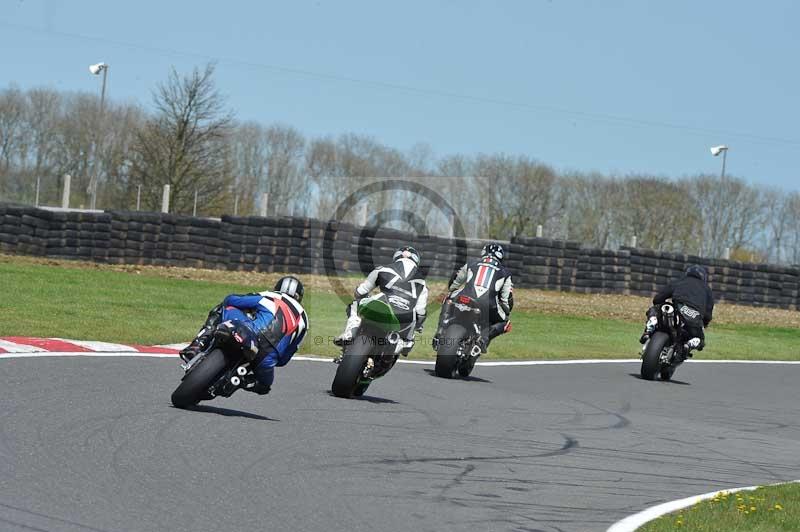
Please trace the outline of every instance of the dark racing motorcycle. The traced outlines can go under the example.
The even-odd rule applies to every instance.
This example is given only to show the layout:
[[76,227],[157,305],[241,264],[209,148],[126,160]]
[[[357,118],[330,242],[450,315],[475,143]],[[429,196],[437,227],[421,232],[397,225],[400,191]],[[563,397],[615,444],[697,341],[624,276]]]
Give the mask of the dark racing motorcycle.
[[677,367],[682,364],[689,354],[683,341],[683,320],[672,304],[663,304],[660,309],[656,330],[645,345],[643,349],[641,369],[641,377],[646,380],[654,380],[658,374],[662,379],[666,381],[671,379]]
[[[404,337],[413,323],[403,323],[391,303],[391,296],[386,303],[384,293],[375,297],[363,300],[359,305],[357,311],[361,319],[361,323],[354,337],[345,347],[343,354],[337,361],[338,365],[331,390],[335,396],[344,398],[361,397],[373,381],[387,373],[395,364],[401,352],[410,350],[414,342],[405,341]],[[399,309],[402,314],[407,309]]]
[[456,373],[462,377],[466,377],[470,375],[481,352],[479,341],[483,324],[482,313],[477,301],[465,295],[460,295],[454,299],[450,299],[452,306],[452,313],[443,324],[444,329],[438,343],[435,347],[437,353],[435,365],[435,374],[440,377],[447,378],[454,378]]
[[251,366],[258,353],[258,342],[253,332],[238,321],[226,321],[218,325],[207,348],[199,353],[187,363],[182,365],[185,372],[180,383],[171,396],[172,404],[178,408],[188,408],[196,405],[201,401],[210,400],[218,396],[229,397],[239,388],[252,388],[256,382]]

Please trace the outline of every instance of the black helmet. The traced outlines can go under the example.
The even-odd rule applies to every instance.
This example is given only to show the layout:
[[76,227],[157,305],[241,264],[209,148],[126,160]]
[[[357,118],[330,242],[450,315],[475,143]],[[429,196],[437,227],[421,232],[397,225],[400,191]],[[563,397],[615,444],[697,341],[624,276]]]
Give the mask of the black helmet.
[[497,260],[497,261],[502,262],[504,255],[504,249],[500,244],[496,243],[491,243],[486,245],[482,248],[481,255],[483,257],[491,256]]
[[397,261],[404,258],[412,260],[418,267],[420,263],[420,255],[418,251],[414,248],[410,246],[405,246],[396,250],[393,255],[393,261]]
[[694,277],[703,281],[703,282],[707,282],[708,278],[708,272],[705,266],[697,265],[690,265],[686,267],[684,272],[686,276]]
[[304,288],[302,282],[294,276],[286,276],[279,279],[276,283],[273,291],[288,295],[297,301],[302,303],[304,292]]

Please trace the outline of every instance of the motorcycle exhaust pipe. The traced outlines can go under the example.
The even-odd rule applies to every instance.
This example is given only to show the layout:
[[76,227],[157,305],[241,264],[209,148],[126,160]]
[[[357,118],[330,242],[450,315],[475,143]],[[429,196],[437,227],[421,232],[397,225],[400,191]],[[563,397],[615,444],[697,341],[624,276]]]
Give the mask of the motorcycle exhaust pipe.
[[481,348],[477,345],[474,345],[471,350],[470,355],[475,358],[476,357],[480,356],[481,352]]
[[239,377],[243,377],[247,374],[248,370],[245,366],[239,366],[238,368],[237,366],[236,372]]
[[676,325],[674,307],[668,304],[664,304],[661,309],[664,322],[669,329],[674,329]]
[[392,345],[396,345],[400,340],[400,335],[396,331],[392,331],[387,337],[387,341]]
[[237,376],[233,376],[230,378],[230,382],[233,386],[238,387],[241,383],[241,379]]

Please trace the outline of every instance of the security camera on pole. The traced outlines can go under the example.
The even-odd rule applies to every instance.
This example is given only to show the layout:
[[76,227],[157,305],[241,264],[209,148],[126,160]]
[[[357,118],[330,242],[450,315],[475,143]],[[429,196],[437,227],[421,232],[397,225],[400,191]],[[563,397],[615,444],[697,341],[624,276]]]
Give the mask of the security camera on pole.
[[107,76],[109,65],[103,62],[89,65],[89,70],[91,74],[96,75],[103,74],[101,93],[100,108],[98,120],[100,126],[96,126],[95,131],[95,136],[93,164],[92,173],[89,186],[91,195],[90,204],[91,209],[96,209],[97,184],[99,167],[97,163],[98,150],[97,145],[99,141],[100,135],[98,135],[97,127],[101,127],[103,122],[104,106]]

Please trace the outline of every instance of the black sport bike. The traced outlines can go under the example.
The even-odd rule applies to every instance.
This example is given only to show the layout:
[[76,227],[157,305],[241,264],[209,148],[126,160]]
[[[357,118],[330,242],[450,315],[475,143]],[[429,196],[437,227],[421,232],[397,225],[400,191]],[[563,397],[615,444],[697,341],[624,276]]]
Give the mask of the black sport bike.
[[199,353],[187,363],[182,365],[185,372],[180,383],[171,396],[172,404],[178,408],[188,408],[196,405],[201,401],[210,400],[218,396],[229,397],[238,389],[255,387],[256,380],[251,368],[258,352],[258,348],[252,332],[237,322],[226,321],[218,325],[207,348]]
[[437,352],[435,367],[435,374],[440,377],[447,378],[453,378],[457,374],[464,378],[470,375],[481,352],[479,342],[484,321],[480,307],[477,301],[465,295],[460,295],[453,299],[448,299],[452,306],[451,314],[442,325],[443,331],[435,348]]
[[373,381],[387,373],[394,365],[402,351],[412,348],[413,342],[405,341],[404,337],[413,324],[402,323],[392,305],[385,300],[384,293],[362,301],[357,310],[362,322],[353,338],[345,347],[343,354],[337,361],[338,365],[331,389],[336,397],[349,398],[362,396]]
[[667,303],[661,306],[656,330],[650,337],[643,349],[641,369],[641,377],[646,380],[653,380],[658,376],[665,381],[671,379],[677,367],[685,361],[689,353],[683,341],[683,320],[672,304]]

